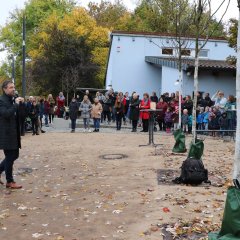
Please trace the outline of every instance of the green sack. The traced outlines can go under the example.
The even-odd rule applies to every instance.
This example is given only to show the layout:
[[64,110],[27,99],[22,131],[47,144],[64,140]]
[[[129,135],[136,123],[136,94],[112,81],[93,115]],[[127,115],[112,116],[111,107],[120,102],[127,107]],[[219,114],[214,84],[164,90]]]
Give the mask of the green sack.
[[217,239],[222,240],[231,240],[240,239],[240,190],[235,187],[230,187],[228,190],[223,219],[221,229],[219,233],[211,233],[209,234],[210,238],[208,239],[213,240]]
[[208,236],[208,240],[239,240],[239,237],[235,237],[231,234],[228,234],[223,236],[219,236],[219,233],[209,233]]
[[201,159],[201,158],[203,154],[204,149],[204,145],[203,141],[204,140],[196,139],[195,144],[192,142],[191,141],[189,153],[188,155],[188,159],[189,158]]
[[181,129],[179,129],[174,132],[175,144],[172,150],[172,152],[178,153],[182,153],[186,152],[185,140],[185,136]]

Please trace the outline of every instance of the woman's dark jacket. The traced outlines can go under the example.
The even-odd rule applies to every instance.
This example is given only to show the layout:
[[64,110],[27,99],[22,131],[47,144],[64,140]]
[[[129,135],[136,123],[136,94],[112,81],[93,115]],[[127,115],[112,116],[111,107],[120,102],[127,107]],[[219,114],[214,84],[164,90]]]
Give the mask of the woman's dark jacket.
[[69,116],[71,120],[76,120],[78,116],[78,111],[79,107],[78,106],[78,102],[76,101],[74,102],[72,101],[69,106]]
[[129,116],[130,120],[139,120],[139,112],[140,114],[139,106],[140,102],[139,99],[133,99],[133,97],[130,103],[130,114]]
[[7,150],[17,150],[15,149],[21,148],[20,136],[19,121],[18,109],[18,105],[13,103],[13,101],[12,97],[8,96],[4,93],[0,98],[0,149]]

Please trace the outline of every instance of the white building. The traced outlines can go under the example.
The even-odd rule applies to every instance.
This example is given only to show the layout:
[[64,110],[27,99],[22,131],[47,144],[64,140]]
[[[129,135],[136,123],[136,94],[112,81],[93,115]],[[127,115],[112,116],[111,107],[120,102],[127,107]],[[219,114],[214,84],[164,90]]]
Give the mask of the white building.
[[[153,91],[157,92],[158,96],[165,92],[174,92],[178,90],[179,86],[174,83],[179,77],[176,58],[177,54],[177,49],[174,45],[174,37],[161,34],[125,32],[119,31],[114,31],[111,35],[111,43],[108,62],[105,86],[111,85],[115,91],[130,92],[136,91],[141,95],[145,92],[151,93]],[[200,53],[199,78],[199,91],[213,94],[218,90],[223,90],[226,96],[230,94],[235,95],[235,77],[236,71],[235,66],[228,64],[225,60],[230,55],[235,55],[234,49],[230,48],[227,41],[222,38],[211,38],[203,48]],[[192,95],[193,91],[193,78],[194,66],[195,40],[190,38],[186,40],[186,46],[182,52],[184,58],[183,65],[183,95],[187,94]]]

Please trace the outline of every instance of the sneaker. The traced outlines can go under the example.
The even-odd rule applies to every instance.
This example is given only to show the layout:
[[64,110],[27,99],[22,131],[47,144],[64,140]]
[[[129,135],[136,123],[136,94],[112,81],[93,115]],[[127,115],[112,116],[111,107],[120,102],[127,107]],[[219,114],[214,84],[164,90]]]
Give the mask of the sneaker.
[[23,187],[21,185],[17,185],[16,182],[9,182],[11,183],[6,183],[6,188],[15,189],[20,189]]
[[91,133],[91,129],[88,129],[88,132]]
[[76,130],[71,130],[71,133],[74,133],[75,131]]

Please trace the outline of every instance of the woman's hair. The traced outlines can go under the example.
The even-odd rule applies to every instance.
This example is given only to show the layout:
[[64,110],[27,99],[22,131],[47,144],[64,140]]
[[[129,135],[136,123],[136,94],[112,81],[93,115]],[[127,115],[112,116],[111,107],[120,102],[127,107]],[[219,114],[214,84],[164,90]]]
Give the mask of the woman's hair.
[[117,96],[115,103],[115,109],[117,107],[121,107],[122,104],[120,96]]
[[149,98],[149,94],[148,93],[144,93],[143,96],[147,96],[147,98]]
[[234,103],[235,101],[235,97],[233,95],[229,95],[229,97],[228,98],[230,103]]

